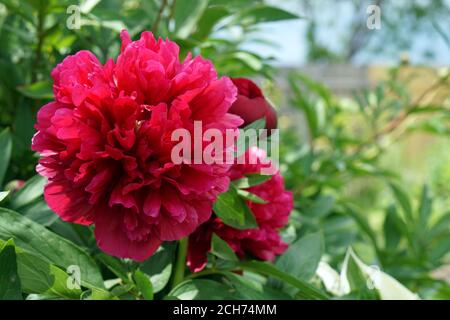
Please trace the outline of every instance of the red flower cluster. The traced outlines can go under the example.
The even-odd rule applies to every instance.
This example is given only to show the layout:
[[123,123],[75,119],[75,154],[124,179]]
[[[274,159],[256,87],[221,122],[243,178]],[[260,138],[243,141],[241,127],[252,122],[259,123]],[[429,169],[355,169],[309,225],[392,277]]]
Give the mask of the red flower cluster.
[[210,62],[201,58],[189,56],[180,62],[178,45],[168,40],[155,39],[151,33],[143,32],[139,40],[133,42],[126,31],[121,33],[122,49],[115,63],[112,59],[103,66],[91,52],[83,51],[68,57],[53,70],[55,100],[41,108],[38,114],[36,131],[31,148],[42,155],[36,171],[49,179],[45,189],[45,201],[63,220],[86,225],[95,224],[95,235],[100,248],[110,254],[142,261],[151,255],[163,241],[177,240],[190,234],[211,216],[212,205],[218,193],[227,190],[229,182],[229,165],[175,164],[171,161],[171,149],[175,143],[171,139],[171,133],[178,128],[192,129],[194,120],[201,120],[204,128],[235,129],[243,122],[238,116],[227,113],[237,94],[236,88],[228,78],[219,78]]
[[212,64],[207,60],[189,55],[180,62],[178,45],[168,40],[155,39],[151,33],[143,32],[139,40],[132,41],[127,32],[123,30],[121,51],[116,61],[110,60],[103,66],[90,51],[81,51],[65,59],[52,72],[55,100],[43,106],[37,114],[36,132],[31,147],[42,155],[36,170],[48,179],[44,194],[47,204],[65,221],[86,225],[94,224],[98,246],[110,255],[142,261],[149,257],[163,241],[172,241],[191,235],[189,258],[191,268],[197,270],[204,266],[212,232],[218,233],[240,255],[251,254],[261,259],[270,260],[285,250],[287,245],[281,241],[278,230],[285,225],[292,207],[292,195],[284,190],[283,180],[278,172],[268,182],[248,189],[269,203],[261,205],[248,202],[260,228],[249,230],[237,230],[225,225],[217,218],[212,218],[212,205],[218,194],[227,190],[231,179],[238,179],[249,173],[259,172],[262,165],[192,164],[174,164],[170,155],[177,142],[171,138],[174,131],[180,129],[194,131],[194,121],[201,121],[204,129],[216,129],[224,134],[228,130],[236,131],[243,122],[240,115],[249,123],[265,115],[268,128],[276,128],[276,114],[264,98],[259,88],[251,80],[219,78]]
[[[247,204],[255,216],[259,228],[242,230],[236,229],[226,225],[217,217],[213,216],[210,220],[203,224],[189,237],[188,258],[188,265],[192,272],[197,272],[201,270],[205,267],[207,260],[207,253],[210,249],[211,238],[213,233],[215,233],[229,244],[232,249],[241,257],[248,255],[264,260],[273,260],[275,256],[283,253],[287,248],[287,244],[283,242],[278,232],[283,227],[287,224],[290,213],[293,207],[293,200],[292,193],[285,190],[282,176],[277,172],[267,181],[259,185],[251,187],[246,190],[258,196],[267,202],[266,204],[258,204],[247,201]],[[260,173],[262,166],[270,166],[270,163],[263,162],[264,153],[256,148],[251,148],[248,153],[252,153],[260,160],[255,164],[235,164],[230,171],[230,176],[233,181],[242,178],[246,175],[254,173]]]

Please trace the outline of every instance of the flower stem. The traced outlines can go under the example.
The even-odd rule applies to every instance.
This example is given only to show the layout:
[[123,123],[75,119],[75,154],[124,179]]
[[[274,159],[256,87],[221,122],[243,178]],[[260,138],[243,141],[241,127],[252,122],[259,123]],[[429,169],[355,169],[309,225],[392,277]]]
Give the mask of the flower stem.
[[152,32],[155,34],[157,34],[159,25],[165,8],[167,4],[167,0],[162,0],[161,5],[158,12],[156,19],[152,27]]
[[184,280],[184,274],[186,265],[186,261],[188,244],[188,238],[186,237],[187,238],[182,238],[179,242],[178,246],[178,250],[174,273],[172,281],[172,289]]
[[[186,280],[191,279],[198,278],[196,277],[201,277],[214,274],[219,274],[221,273],[221,270],[220,270],[212,269],[208,269],[194,273],[192,273],[190,274],[185,277]],[[228,271],[226,270],[222,270],[222,271]]]

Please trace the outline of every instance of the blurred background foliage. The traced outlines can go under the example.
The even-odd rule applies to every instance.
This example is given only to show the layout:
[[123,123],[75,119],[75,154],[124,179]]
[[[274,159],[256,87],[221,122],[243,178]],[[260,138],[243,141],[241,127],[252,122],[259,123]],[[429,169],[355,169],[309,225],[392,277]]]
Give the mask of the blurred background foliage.
[[[449,96],[450,88],[447,69],[431,69],[433,81],[423,83],[420,93],[409,84],[421,76],[404,72],[409,66],[400,63],[387,69],[385,78],[367,89],[356,91],[350,96],[339,96],[327,87],[295,69],[288,73],[288,90],[279,85],[278,69],[272,58],[250,49],[252,44],[271,47],[264,32],[258,32],[260,27],[286,20],[305,19],[308,25],[305,41],[308,45],[308,61],[325,63],[352,62],[366,51],[388,50],[398,55],[409,48],[411,34],[427,33],[432,30],[447,43],[449,36],[442,25],[442,18],[448,16],[449,4],[445,1],[435,1],[429,6],[423,6],[417,1],[396,2],[374,1],[383,6],[383,33],[368,33],[365,25],[367,1],[346,1],[354,15],[349,19],[351,26],[337,49],[329,48],[321,35],[331,25],[320,25],[321,6],[329,5],[330,1],[297,1],[302,11],[292,12],[279,8],[274,1],[250,0],[112,0],[106,1],[0,0],[0,147],[0,186],[11,193],[0,196],[2,205],[13,209],[94,254],[104,274],[111,275],[111,266],[119,261],[98,253],[90,228],[62,223],[48,208],[42,198],[43,180],[35,175],[34,168],[37,158],[29,148],[37,109],[52,98],[50,71],[67,55],[83,49],[92,50],[102,62],[117,55],[120,48],[119,31],[126,28],[135,39],[144,29],[179,42],[183,57],[189,50],[212,60],[221,75],[253,77],[261,83],[280,114],[281,144],[281,167],[288,187],[295,194],[295,206],[290,225],[284,232],[286,241],[293,242],[312,233],[324,238],[324,246],[306,246],[297,254],[301,262],[309,249],[338,270],[350,245],[366,263],[377,265],[423,298],[450,299],[450,198],[450,119]],[[151,274],[158,268],[148,263],[140,269]],[[69,19],[77,18],[79,13],[79,27],[68,28]],[[170,252],[169,262],[173,257],[173,249],[170,245],[160,252]],[[121,287],[115,291],[127,294],[134,290]],[[413,162],[418,153],[422,161]],[[22,180],[28,181],[21,189]]]

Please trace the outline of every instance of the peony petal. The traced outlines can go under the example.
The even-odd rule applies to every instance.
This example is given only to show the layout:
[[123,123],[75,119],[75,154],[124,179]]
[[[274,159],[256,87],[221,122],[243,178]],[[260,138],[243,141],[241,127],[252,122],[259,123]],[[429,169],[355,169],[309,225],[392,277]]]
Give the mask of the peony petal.
[[144,261],[154,253],[162,242],[152,234],[144,241],[136,241],[130,240],[125,231],[125,227],[123,222],[124,214],[124,210],[115,206],[114,208],[104,207],[96,207],[95,226],[95,234],[99,248],[105,252],[112,255],[123,258],[131,258],[138,261]]
[[161,206],[161,196],[155,191],[150,191],[146,197],[143,209],[144,213],[145,214],[151,217],[157,217],[159,214]]
[[60,216],[62,220],[85,225],[89,225],[93,222],[92,217],[92,207],[88,205],[88,196],[85,191],[80,188],[73,187],[67,180],[59,180],[57,181],[52,181],[45,186],[44,195],[46,201],[50,208]]

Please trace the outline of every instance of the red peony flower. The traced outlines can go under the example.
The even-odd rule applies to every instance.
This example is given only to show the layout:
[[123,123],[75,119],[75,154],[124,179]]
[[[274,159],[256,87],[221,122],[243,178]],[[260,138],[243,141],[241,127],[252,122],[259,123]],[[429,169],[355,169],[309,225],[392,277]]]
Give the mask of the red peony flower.
[[[286,250],[288,246],[281,238],[278,231],[287,224],[291,210],[293,209],[293,197],[291,192],[285,190],[284,181],[280,173],[276,172],[269,180],[259,185],[251,187],[246,190],[258,196],[267,202],[266,204],[258,204],[248,201],[247,204],[254,215],[258,224],[258,228],[253,229],[239,230],[224,224],[219,218],[214,216],[209,220],[203,224],[189,237],[188,256],[188,265],[192,272],[197,272],[201,270],[205,267],[207,260],[207,253],[210,249],[211,238],[214,233],[227,242],[230,246],[241,258],[247,255],[253,256],[262,260],[267,260],[272,261],[276,255],[280,255]],[[235,164],[231,170],[230,175],[232,180],[240,179],[248,174],[255,173],[260,173],[262,166],[270,166],[270,163],[263,163],[259,161],[255,164]],[[253,146],[249,152],[254,153],[258,159],[262,159],[262,152]]]
[[149,257],[163,241],[177,240],[190,234],[211,216],[212,205],[218,193],[228,190],[230,165],[174,164],[171,160],[171,149],[176,142],[171,141],[171,133],[178,128],[192,130],[194,120],[201,120],[204,127],[235,130],[243,120],[227,111],[235,99],[237,89],[228,78],[219,78],[210,61],[190,55],[180,62],[178,46],[170,40],[155,39],[150,32],[144,32],[139,40],[133,42],[127,32],[123,30],[121,51],[115,63],[111,59],[103,66],[91,52],[83,51],[68,57],[53,70],[55,100],[41,108],[37,117],[36,132],[31,147],[42,155],[36,170],[49,179],[45,189],[46,203],[65,221],[87,225],[94,224],[98,246],[107,253],[120,257],[126,257],[141,261]]
[[277,128],[277,117],[276,112],[266,99],[261,90],[254,82],[249,79],[243,78],[230,78],[238,89],[238,95],[236,100],[230,109],[229,112],[240,116],[244,121],[244,126],[264,117],[266,120],[266,128],[268,130]]

